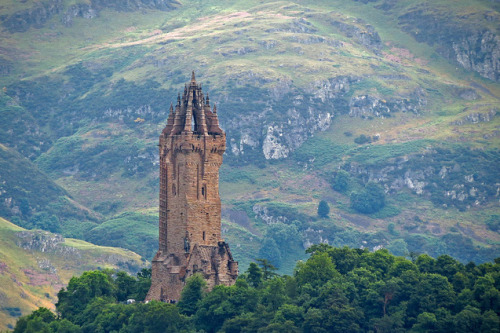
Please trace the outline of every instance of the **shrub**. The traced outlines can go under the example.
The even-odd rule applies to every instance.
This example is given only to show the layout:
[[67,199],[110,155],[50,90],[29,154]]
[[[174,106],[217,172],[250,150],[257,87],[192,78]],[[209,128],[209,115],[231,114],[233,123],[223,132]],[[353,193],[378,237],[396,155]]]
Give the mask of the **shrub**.
[[320,217],[326,218],[328,215],[330,211],[330,208],[327,202],[323,200],[321,200],[318,206],[318,208],[317,212]]
[[385,194],[383,188],[378,184],[369,181],[364,189],[360,192],[353,192],[350,197],[351,207],[357,211],[361,213],[368,214],[377,212],[382,209],[385,205]]

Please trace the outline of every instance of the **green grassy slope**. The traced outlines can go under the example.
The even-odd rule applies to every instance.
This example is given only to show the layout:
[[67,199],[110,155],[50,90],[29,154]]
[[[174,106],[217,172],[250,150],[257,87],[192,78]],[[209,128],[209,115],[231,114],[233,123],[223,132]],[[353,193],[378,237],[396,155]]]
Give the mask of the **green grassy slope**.
[[55,234],[43,231],[28,231],[0,217],[0,286],[0,325],[3,329],[12,328],[17,317],[27,314],[41,306],[54,309],[54,304],[57,300],[56,294],[62,287],[66,285],[71,277],[80,274],[85,271],[101,268],[121,269],[134,273],[145,265],[138,255],[130,251],[116,248],[98,246],[76,239],[65,239]]
[[[452,253],[462,260],[487,261],[498,254],[500,237],[497,229],[488,227],[487,221],[500,214],[498,204],[499,109],[500,85],[485,76],[484,69],[464,69],[448,45],[461,44],[464,36],[476,36],[479,30],[498,34],[498,6],[487,1],[334,1],[281,1],[262,3],[258,1],[186,1],[172,11],[101,8],[96,18],[75,17],[69,27],[61,23],[61,14],[53,15],[42,24],[22,32],[0,32],[1,53],[5,75],[1,77],[3,117],[10,122],[1,128],[24,140],[3,142],[33,161],[79,203],[93,212],[101,224],[64,219],[63,232],[67,235],[126,246],[146,257],[154,252],[158,178],[156,148],[157,136],[165,122],[167,108],[193,69],[217,106],[222,124],[228,134],[228,148],[221,178],[225,235],[243,269],[251,259],[270,252],[261,248],[266,239],[273,238],[279,248],[283,271],[289,271],[302,254],[302,248],[313,242],[370,247],[383,246],[404,252]],[[349,194],[361,191],[369,180],[385,186],[388,205],[378,213],[363,215],[350,208]],[[339,168],[349,173],[350,187],[341,194],[331,188]],[[287,151],[282,159],[266,158],[264,145],[272,134],[279,145],[275,150]],[[2,6],[8,16],[34,4],[9,1]],[[317,218],[316,210],[319,200],[326,200],[332,209],[328,219]],[[273,224],[284,227],[291,238],[279,239]],[[477,53],[472,44],[469,56],[488,61],[488,54]],[[373,138],[371,143],[355,143],[362,136]],[[136,237],[120,237],[130,230],[137,230]],[[12,113],[17,112],[24,122],[14,123]],[[139,234],[148,240],[141,244]],[[331,123],[320,123],[328,116]],[[64,2],[65,8],[76,2]],[[297,227],[297,236],[289,226]]]

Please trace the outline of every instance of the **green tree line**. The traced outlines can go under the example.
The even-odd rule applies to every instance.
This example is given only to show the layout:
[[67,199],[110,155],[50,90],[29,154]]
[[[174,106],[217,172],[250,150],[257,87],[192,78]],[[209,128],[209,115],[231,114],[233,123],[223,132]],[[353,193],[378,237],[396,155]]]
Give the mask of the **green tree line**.
[[81,277],[72,278],[66,289],[60,291],[56,314],[42,308],[18,320],[14,332],[118,332],[228,332],[378,332],[500,332],[500,259],[478,265],[471,263],[465,265],[446,255],[434,258],[424,254],[409,259],[392,255],[385,248],[372,253],[365,249],[335,248],[323,243],[308,248],[309,260],[298,262],[292,276],[276,274],[273,266],[266,259],[251,264],[233,286],[217,286],[208,293],[203,276],[196,274],[189,278],[177,305],[158,302],[127,304],[120,302],[132,297],[143,299],[150,282],[149,272],[145,269],[135,278],[122,272],[100,271],[85,272]]

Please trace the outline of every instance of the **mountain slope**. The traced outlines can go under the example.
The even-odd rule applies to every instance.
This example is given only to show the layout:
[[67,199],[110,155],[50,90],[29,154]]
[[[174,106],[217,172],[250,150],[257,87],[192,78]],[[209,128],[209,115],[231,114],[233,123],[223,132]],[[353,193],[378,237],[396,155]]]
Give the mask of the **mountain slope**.
[[[262,3],[255,1],[187,1],[160,8],[153,5],[167,2],[113,1],[106,7],[95,1],[6,2],[3,6],[1,48],[5,109],[15,108],[25,122],[4,124],[2,130],[24,140],[4,141],[9,148],[18,150],[66,190],[76,202],[94,212],[101,225],[68,223],[64,234],[90,239],[107,237],[91,233],[94,228],[110,234],[114,245],[129,228],[145,227],[149,248],[133,248],[148,256],[154,252],[153,226],[148,215],[157,208],[157,137],[165,123],[169,103],[174,101],[192,69],[217,106],[221,123],[228,135],[228,147],[221,175],[225,238],[236,244],[235,253],[244,264],[257,256],[272,256],[288,271],[307,246],[314,242],[371,247],[385,246],[404,255],[411,251],[435,254],[452,253],[462,260],[488,261],[498,254],[500,238],[495,222],[498,217],[499,152],[498,5],[489,1],[338,1],[282,1]],[[367,193],[371,181],[381,185],[387,205],[378,212],[360,212],[350,200]],[[330,219],[318,218],[316,211],[320,199],[330,203]],[[9,22],[28,13],[33,19],[21,29]],[[48,3],[58,7],[49,15],[41,14],[37,8]],[[80,8],[67,24],[66,15],[73,6]],[[347,184],[340,190],[336,183],[342,174]],[[137,242],[122,241],[125,247]]]
[[1,287],[0,292],[0,324],[4,329],[13,327],[17,317],[27,314],[41,306],[54,309],[54,304],[57,300],[56,295],[59,290],[67,284],[70,278],[85,271],[101,268],[121,269],[134,273],[141,269],[145,264],[137,254],[123,249],[96,246],[80,240],[64,238],[60,235],[38,230],[30,231],[17,226],[0,217],[0,283]]

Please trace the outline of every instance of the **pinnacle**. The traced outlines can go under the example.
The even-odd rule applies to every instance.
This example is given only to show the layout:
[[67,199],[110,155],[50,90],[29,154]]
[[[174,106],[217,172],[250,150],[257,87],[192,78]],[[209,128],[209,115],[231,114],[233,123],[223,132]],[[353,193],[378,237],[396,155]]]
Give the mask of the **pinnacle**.
[[191,82],[196,82],[195,77],[195,73],[193,69],[192,73]]

